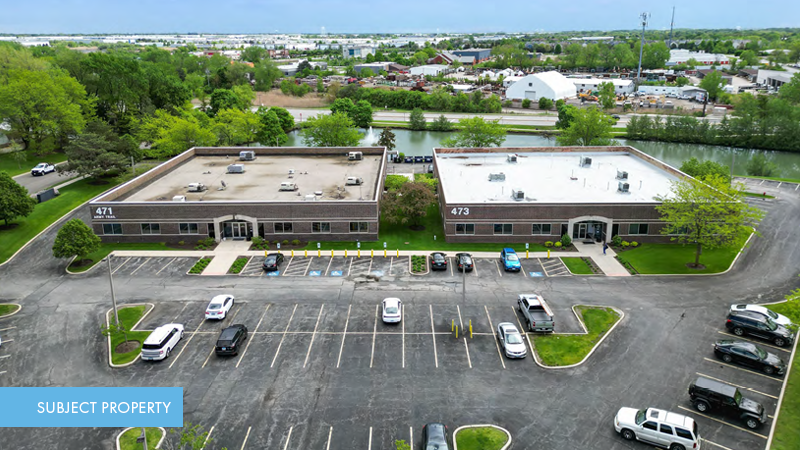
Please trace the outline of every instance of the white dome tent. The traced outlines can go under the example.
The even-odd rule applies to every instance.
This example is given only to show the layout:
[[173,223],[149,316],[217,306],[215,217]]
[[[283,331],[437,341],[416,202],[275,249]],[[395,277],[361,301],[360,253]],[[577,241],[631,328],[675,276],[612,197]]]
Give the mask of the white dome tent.
[[547,72],[525,76],[509,86],[506,92],[506,98],[510,100],[519,100],[528,99],[533,101],[537,101],[542,97],[554,100],[576,97],[577,93],[574,83],[556,71]]

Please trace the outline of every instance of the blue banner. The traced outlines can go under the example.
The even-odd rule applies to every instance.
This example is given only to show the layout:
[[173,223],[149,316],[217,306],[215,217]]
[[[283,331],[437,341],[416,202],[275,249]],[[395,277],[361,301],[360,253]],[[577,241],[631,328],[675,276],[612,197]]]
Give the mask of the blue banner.
[[2,387],[0,391],[3,405],[0,409],[0,427],[183,427],[183,387]]

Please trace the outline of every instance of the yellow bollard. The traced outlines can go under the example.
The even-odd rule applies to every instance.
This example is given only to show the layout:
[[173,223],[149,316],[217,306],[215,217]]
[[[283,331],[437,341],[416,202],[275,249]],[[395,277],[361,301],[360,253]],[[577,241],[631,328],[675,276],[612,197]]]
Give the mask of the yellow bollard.
[[344,253],[344,257],[347,258],[347,251],[345,248]]
[[293,259],[294,255],[294,251],[292,248],[291,252],[291,256]]
[[331,258],[334,258],[334,250],[331,250]]
[[526,250],[526,259],[530,258],[529,257],[529,252],[530,251]]
[[388,257],[387,256],[387,252],[385,248],[384,250],[384,258]]
[[455,336],[457,340],[458,338],[458,326],[455,326]]
[[265,257],[266,257],[268,253],[267,254],[267,250],[265,250],[264,255],[265,253]]
[[454,319],[452,319],[451,322],[451,332],[453,332],[454,328],[455,324],[454,326]]
[[360,248],[359,250],[358,248],[357,253],[358,258],[362,257],[360,255]]
[[397,256],[399,259],[399,249],[397,249]]
[[308,255],[307,250],[304,250],[304,257],[306,257],[307,259]]
[[374,250],[371,250],[371,258],[375,257],[374,256]]
[[547,255],[547,259],[551,258],[550,257],[550,251],[548,248]]
[[322,257],[321,256],[321,251],[322,250],[318,249],[318,258]]
[[470,337],[472,340],[473,336],[473,329],[471,321],[471,318],[469,321],[469,327]]

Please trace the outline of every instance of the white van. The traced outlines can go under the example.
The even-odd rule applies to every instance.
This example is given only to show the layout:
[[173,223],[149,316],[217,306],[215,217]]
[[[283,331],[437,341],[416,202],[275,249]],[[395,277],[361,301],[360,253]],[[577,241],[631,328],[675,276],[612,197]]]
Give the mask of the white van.
[[347,177],[345,185],[362,185],[363,183],[363,179],[359,177]]
[[279,191],[297,191],[299,188],[295,182],[290,181],[286,181],[281,183]]
[[162,360],[168,357],[172,349],[174,349],[184,334],[184,326],[181,324],[166,324],[155,329],[147,338],[143,344],[141,354],[142,360]]

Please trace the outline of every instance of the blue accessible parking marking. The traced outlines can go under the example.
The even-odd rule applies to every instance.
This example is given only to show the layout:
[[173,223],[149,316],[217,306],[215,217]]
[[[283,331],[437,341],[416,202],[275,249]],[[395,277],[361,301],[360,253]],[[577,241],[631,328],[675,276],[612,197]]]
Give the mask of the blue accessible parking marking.
[[371,273],[372,275],[381,277],[382,276],[384,275],[384,271],[382,270],[373,270]]
[[315,270],[316,271],[311,271],[309,272],[309,276],[312,276],[317,277],[321,276],[321,271]]
[[529,272],[529,275],[532,277],[543,277],[543,273],[541,272]]
[[329,276],[341,277],[343,275],[343,271],[331,271],[331,275]]
[[280,271],[270,271],[272,272],[267,272],[267,276],[280,276]]

